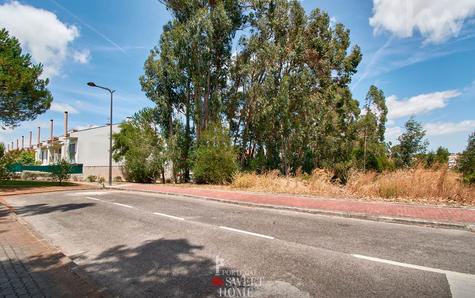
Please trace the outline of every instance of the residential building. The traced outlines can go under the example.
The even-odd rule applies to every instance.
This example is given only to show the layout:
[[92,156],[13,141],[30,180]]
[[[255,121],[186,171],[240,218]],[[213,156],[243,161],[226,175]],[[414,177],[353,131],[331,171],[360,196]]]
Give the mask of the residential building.
[[[71,163],[83,165],[83,179],[91,175],[107,178],[109,166],[109,137],[110,129],[109,125],[100,126],[77,130],[78,129],[68,130],[68,112],[64,112],[64,133],[60,136],[54,136],[54,125],[53,120],[50,120],[50,134],[47,140],[41,141],[41,130],[38,126],[36,146],[31,143],[31,131],[30,134],[30,146],[27,148],[35,151],[37,162],[43,165],[48,165],[56,163],[64,159]],[[112,176],[115,177],[119,176],[123,177],[121,167],[121,163],[118,163],[113,160],[112,165]],[[117,123],[112,126],[113,133],[121,131]]]

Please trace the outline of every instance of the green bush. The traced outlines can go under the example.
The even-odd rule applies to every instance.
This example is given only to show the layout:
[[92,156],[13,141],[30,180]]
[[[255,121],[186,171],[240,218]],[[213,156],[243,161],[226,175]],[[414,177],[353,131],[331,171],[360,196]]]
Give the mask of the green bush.
[[158,133],[154,124],[154,116],[151,109],[144,109],[133,116],[131,120],[120,124],[121,131],[113,135],[114,141],[114,160],[123,162],[123,171],[128,181],[144,183],[152,183],[156,181],[164,171],[164,167],[166,160],[166,148],[164,140]]
[[15,161],[15,162],[20,164],[23,165],[33,165],[36,163],[35,158],[35,152],[33,151],[22,150],[19,155]]
[[193,176],[196,183],[222,184],[231,182],[234,174],[238,169],[236,161],[236,153],[233,147],[227,130],[218,124],[211,124],[206,131],[202,132],[201,138],[193,154]]
[[64,180],[68,180],[70,178],[71,164],[67,161],[63,159],[59,162],[53,165],[52,168],[51,176],[53,180],[57,181],[61,184]]

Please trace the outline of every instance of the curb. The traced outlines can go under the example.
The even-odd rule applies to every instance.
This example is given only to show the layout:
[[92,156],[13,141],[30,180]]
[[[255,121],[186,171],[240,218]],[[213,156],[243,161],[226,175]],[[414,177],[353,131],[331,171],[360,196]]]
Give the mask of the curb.
[[53,250],[55,254],[59,256],[58,260],[60,264],[66,266],[68,270],[76,276],[82,283],[87,284],[91,288],[92,292],[87,295],[102,297],[107,298],[112,297],[108,292],[106,288],[99,286],[96,282],[91,279],[85,271],[81,269],[79,265],[75,263],[72,259],[67,256],[55,246],[47,240],[43,238],[40,234],[33,229],[33,227],[24,220],[21,217],[17,216],[15,208],[10,205],[0,198],[0,204],[4,205],[13,215],[15,220],[27,229],[27,231],[43,245]]
[[368,220],[381,222],[405,224],[409,225],[426,226],[440,228],[471,231],[469,232],[475,232],[475,224],[455,223],[451,222],[435,221],[414,218],[398,217],[373,215],[365,213],[335,211],[319,209],[311,209],[278,205],[263,204],[229,200],[217,198],[196,195],[184,194],[162,191],[138,190],[124,189],[113,187],[106,187],[106,189],[113,190],[118,190],[130,192],[163,194],[166,195],[180,196],[190,198],[195,198],[218,202],[243,206],[282,210],[313,214],[349,218]]

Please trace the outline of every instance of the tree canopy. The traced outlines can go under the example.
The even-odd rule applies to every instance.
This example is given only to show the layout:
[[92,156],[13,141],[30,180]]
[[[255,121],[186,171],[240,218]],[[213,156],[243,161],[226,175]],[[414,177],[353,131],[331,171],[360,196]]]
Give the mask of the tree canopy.
[[[159,43],[151,52],[144,65],[144,73],[140,80],[144,92],[156,105],[158,112],[158,122],[166,139],[179,133],[174,128],[178,124],[182,127],[184,156],[188,159],[195,142],[199,142],[210,123],[223,123],[228,129],[232,142],[238,153],[238,161],[242,169],[263,170],[279,169],[287,175],[301,168],[308,172],[317,167],[332,167],[336,164],[346,165],[352,158],[353,149],[358,137],[359,102],[352,96],[349,85],[362,58],[361,49],[356,45],[351,45],[349,30],[342,24],[332,24],[327,13],[315,8],[308,16],[299,1],[275,0],[270,1],[254,0],[245,1],[229,0],[218,1],[162,0],[174,17],[165,26]],[[385,119],[378,119],[377,139],[382,142]],[[375,104],[380,104],[385,98],[375,93]],[[237,46],[232,46],[238,32],[244,33],[237,40]]]
[[52,96],[47,87],[49,80],[40,78],[43,68],[41,64],[32,64],[30,54],[22,54],[21,45],[15,37],[10,37],[6,29],[0,29],[0,127],[4,128],[17,126],[21,121],[32,120],[49,109],[52,101]]

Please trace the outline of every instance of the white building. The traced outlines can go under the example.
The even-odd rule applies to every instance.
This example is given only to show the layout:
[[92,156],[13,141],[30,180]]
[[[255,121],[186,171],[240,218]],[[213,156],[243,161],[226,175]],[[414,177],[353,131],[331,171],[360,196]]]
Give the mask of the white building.
[[[83,173],[82,175],[84,179],[91,175],[107,178],[109,166],[109,135],[110,127],[107,125],[78,130],[72,130],[68,131],[68,112],[64,112],[64,131],[63,135],[58,137],[53,135],[53,120],[50,120],[50,137],[45,141],[41,141],[41,134],[40,127],[38,127],[36,145],[32,145],[32,134],[30,131],[30,144],[29,149],[36,151],[36,160],[43,165],[47,165],[56,163],[63,159],[71,163],[83,165]],[[121,169],[121,164],[112,160],[112,177],[123,176]],[[121,131],[118,124],[114,124],[112,128],[114,133]]]

